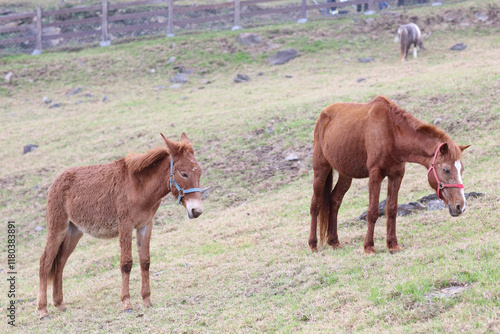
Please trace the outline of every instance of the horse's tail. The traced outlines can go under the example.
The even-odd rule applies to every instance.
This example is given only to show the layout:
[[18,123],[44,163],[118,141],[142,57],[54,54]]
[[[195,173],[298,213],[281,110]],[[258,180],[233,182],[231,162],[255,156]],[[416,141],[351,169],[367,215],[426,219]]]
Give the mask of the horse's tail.
[[405,61],[403,60],[407,57],[406,56],[408,45],[408,32],[406,28],[399,28],[398,32],[400,43],[400,53],[401,61]]
[[320,229],[319,233],[320,239],[320,244],[324,244],[324,243],[327,238],[328,232],[328,228],[330,212],[331,195],[333,180],[333,169],[331,169],[326,179],[325,184],[323,191],[322,197],[319,202],[319,209],[318,218]]

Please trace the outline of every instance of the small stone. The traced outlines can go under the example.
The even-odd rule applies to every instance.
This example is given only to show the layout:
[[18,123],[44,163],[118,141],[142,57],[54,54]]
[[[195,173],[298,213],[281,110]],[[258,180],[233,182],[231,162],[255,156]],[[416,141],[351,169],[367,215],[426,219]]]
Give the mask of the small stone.
[[437,200],[432,200],[427,203],[427,210],[429,211],[433,211],[445,209],[446,207],[445,203],[441,200],[439,199],[435,199]]
[[108,96],[104,96],[102,100],[102,102],[107,102],[108,100]]
[[172,56],[172,58],[171,56],[167,62],[167,64],[171,64],[175,62],[176,61],[176,57],[174,56]]
[[268,57],[268,62],[273,65],[280,65],[285,63],[293,59],[299,55],[298,51],[294,49],[285,49],[287,50],[280,51],[275,54]]
[[359,58],[358,61],[362,63],[367,63],[375,60],[374,59],[373,57],[361,57],[363,58]]
[[82,89],[81,87],[77,87],[66,94],[68,96],[72,96],[78,94]]
[[5,75],[4,80],[6,83],[10,83],[13,75],[13,72],[9,72]]
[[163,85],[159,86],[158,86],[153,89],[155,90],[159,91],[157,90],[161,90],[167,87]]
[[359,83],[364,81],[367,79],[363,78],[358,78],[356,81]]
[[250,81],[250,77],[249,76],[244,74],[238,73],[235,79],[234,78],[234,82],[237,82]]
[[434,126],[435,125],[440,124],[443,120],[443,119],[439,117],[437,118],[433,121]]
[[174,85],[170,85],[169,88],[172,89],[178,89],[182,87],[182,84],[172,84]]
[[49,109],[61,107],[62,105],[62,103],[56,103],[50,106],[49,105]]
[[293,76],[289,75],[285,75],[285,78],[293,78]]
[[25,146],[24,145],[23,154],[26,154],[33,151],[40,146],[37,145],[35,144],[29,144]]
[[466,45],[462,43],[460,43],[453,45],[450,49],[450,50],[455,51],[460,51],[466,49],[467,46]]
[[244,45],[250,46],[254,46],[259,44],[262,43],[262,39],[260,35],[249,33],[243,33],[238,36],[238,42]]
[[484,22],[488,20],[488,14],[484,13],[476,13],[475,15],[478,20]]
[[299,159],[299,158],[296,154],[292,153],[288,155],[285,159],[287,161],[298,161]]
[[181,73],[178,73],[174,75],[170,80],[171,83],[187,83],[189,80],[187,76],[185,74]]
[[156,69],[152,68],[154,69],[152,69],[149,71],[153,74],[156,73]]
[[45,230],[45,227],[40,226],[36,226],[34,229],[35,232],[39,232]]
[[43,97],[43,101],[45,104],[49,104],[53,101],[51,100],[47,97]]

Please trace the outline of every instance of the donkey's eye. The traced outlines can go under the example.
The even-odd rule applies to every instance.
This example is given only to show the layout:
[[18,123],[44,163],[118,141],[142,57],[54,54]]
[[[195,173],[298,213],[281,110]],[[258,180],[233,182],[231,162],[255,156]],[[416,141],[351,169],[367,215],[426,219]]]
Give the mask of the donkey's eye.
[[189,176],[184,172],[180,172],[180,173],[183,178],[187,178]]

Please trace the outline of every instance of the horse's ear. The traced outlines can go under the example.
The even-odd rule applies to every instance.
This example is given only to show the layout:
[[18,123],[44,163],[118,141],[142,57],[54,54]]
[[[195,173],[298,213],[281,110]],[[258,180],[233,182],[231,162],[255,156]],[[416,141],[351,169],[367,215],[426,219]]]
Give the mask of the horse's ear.
[[193,144],[192,143],[184,132],[183,132],[181,136],[181,143],[189,144]]
[[441,155],[446,155],[446,154],[448,151],[448,144],[446,143],[442,143],[444,144],[440,147],[439,151],[440,150]]
[[174,155],[178,148],[176,144],[166,138],[165,137],[162,133],[160,133],[167,147],[168,153]]
[[463,151],[472,145],[459,145],[460,150]]

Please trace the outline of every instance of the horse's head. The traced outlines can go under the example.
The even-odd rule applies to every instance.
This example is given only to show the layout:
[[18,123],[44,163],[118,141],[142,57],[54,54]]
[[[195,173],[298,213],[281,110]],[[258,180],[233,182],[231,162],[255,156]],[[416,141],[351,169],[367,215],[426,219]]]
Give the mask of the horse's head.
[[[449,147],[448,143],[443,143],[438,146],[436,150],[428,172],[428,181],[431,187],[436,190],[437,196],[444,201],[448,208],[451,216],[456,217],[463,213],[466,208],[466,201],[464,193],[463,185],[461,176],[464,168],[460,160],[461,152],[471,145],[463,146],[458,146],[458,149]],[[458,152],[451,152],[453,148]]]
[[170,178],[169,183],[172,194],[178,198],[178,202],[186,208],[187,214],[190,219],[199,217],[203,212],[203,208],[199,183],[202,172],[201,168],[195,158],[191,142],[184,132],[182,134],[180,143],[174,142],[167,139],[161,134],[169,151],[170,159]]

